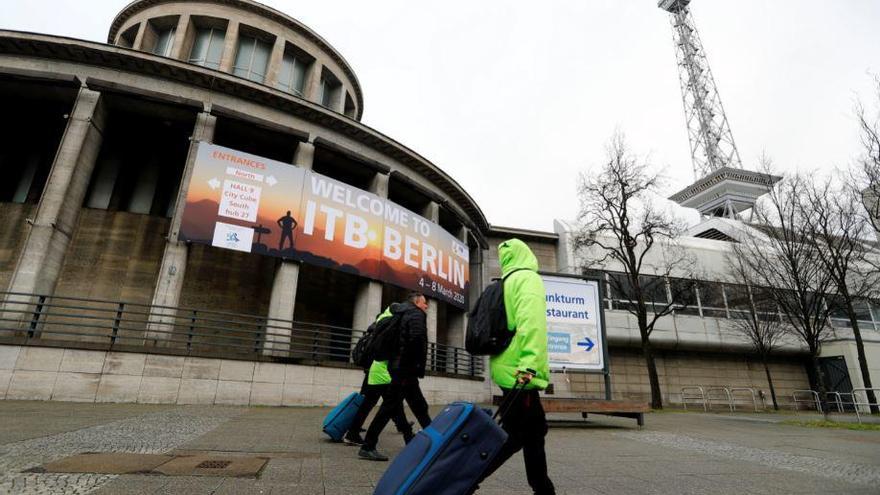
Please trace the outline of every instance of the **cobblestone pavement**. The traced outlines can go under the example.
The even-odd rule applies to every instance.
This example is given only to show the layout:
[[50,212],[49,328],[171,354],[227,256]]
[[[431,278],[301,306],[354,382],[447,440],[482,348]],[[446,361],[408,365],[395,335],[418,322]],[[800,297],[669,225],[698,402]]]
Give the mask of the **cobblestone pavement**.
[[[112,475],[82,474],[23,473],[22,471],[53,460],[84,452],[111,452],[156,453],[165,452],[193,438],[199,437],[235,415],[241,414],[242,410],[181,408],[157,412],[152,412],[81,429],[9,443],[0,446],[0,493],[47,494],[61,493],[80,494],[89,493],[117,477]],[[41,421],[38,414],[30,419],[36,422]]]
[[810,474],[820,477],[858,484],[877,487],[880,493],[880,467],[854,462],[842,462],[821,457],[790,454],[773,450],[752,448],[730,443],[695,439],[685,435],[666,433],[653,433],[642,432],[638,434],[626,433],[619,436],[629,439],[692,452],[704,453],[708,455],[757,463],[764,466]]
[[[325,441],[319,429],[327,408],[234,408],[16,402],[0,402],[0,493],[90,493],[94,495],[140,493],[350,495],[369,495],[387,464],[360,461],[354,448]],[[560,494],[829,494],[880,494],[880,432],[817,429],[780,425],[778,415],[675,413],[649,414],[646,429],[639,431],[632,420],[596,416],[579,428],[552,428],[547,441],[551,475]],[[88,451],[156,453],[221,453],[228,456],[258,454],[271,459],[257,478],[188,477],[132,475],[115,476],[95,474],[71,475],[25,473],[21,471],[73,454]],[[479,495],[518,495],[530,493],[525,480],[522,457],[518,454],[482,485]],[[401,436],[386,430],[379,448],[393,456],[404,446]]]

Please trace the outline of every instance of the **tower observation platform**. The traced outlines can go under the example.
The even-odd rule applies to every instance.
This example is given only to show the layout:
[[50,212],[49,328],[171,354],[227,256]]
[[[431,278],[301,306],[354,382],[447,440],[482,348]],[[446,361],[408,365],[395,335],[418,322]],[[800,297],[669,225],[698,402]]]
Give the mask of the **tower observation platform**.
[[740,213],[753,208],[757,199],[782,178],[766,174],[744,170],[736,145],[697,30],[689,9],[690,0],[661,0],[657,6],[670,14],[688,136],[696,181],[691,185],[668,198],[683,206],[698,210],[703,216],[737,218]]

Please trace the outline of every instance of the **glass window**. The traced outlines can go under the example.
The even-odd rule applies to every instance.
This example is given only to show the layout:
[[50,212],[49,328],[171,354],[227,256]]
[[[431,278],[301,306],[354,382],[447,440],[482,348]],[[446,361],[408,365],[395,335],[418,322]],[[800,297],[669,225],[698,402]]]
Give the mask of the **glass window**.
[[721,284],[712,282],[698,282],[698,287],[703,316],[712,317],[726,318],[727,316]]
[[211,28],[198,28],[195,37],[189,61],[196,64],[215,69],[219,69],[223,51],[225,32],[223,29]]
[[[627,275],[622,273],[609,273],[609,288],[611,296],[613,309],[627,309],[633,306],[633,302],[636,300],[632,286]],[[662,310],[668,302],[668,295],[666,289],[665,278],[653,276],[640,276],[639,280],[645,299],[649,311],[654,310],[654,305],[657,305],[656,311]]]
[[626,274],[618,273],[609,273],[608,278],[609,294],[612,301],[612,309],[626,310],[631,307],[630,301],[634,300],[632,286]]
[[771,293],[766,289],[758,287],[754,287],[752,290],[752,296],[754,305],[759,318],[771,321],[776,321],[779,317],[779,311],[778,306]]
[[321,104],[328,108],[332,108],[337,90],[339,89],[339,85],[334,83],[327,79],[322,77],[321,82]]
[[234,66],[233,73],[238,76],[260,83],[264,82],[272,47],[266,42],[253,37],[245,36],[240,37]]
[[646,302],[652,302],[661,307],[657,308],[659,312],[668,302],[668,295],[666,287],[666,280],[664,277],[650,276],[640,276],[639,280],[644,294]]
[[172,27],[172,28],[164,30],[158,32],[156,44],[153,50],[154,54],[170,58],[174,40],[176,28]]
[[856,315],[856,319],[860,321],[865,321],[869,322],[872,321],[868,301],[864,300],[855,300],[853,302],[854,310]]
[[303,96],[307,66],[303,61],[297,58],[293,54],[285,53],[282,62],[281,72],[279,76],[278,85],[279,89],[298,96]]
[[851,326],[848,315],[845,302],[843,298],[835,295],[830,295],[826,297],[826,301],[829,307],[829,316],[833,326],[840,328],[850,328]]
[[751,310],[751,305],[748,288],[743,285],[736,285],[726,284],[724,287],[728,308],[730,312],[731,317],[744,317],[748,315]]
[[676,304],[675,309],[676,313],[690,315],[699,315],[699,311],[698,306],[695,287],[695,281],[684,279],[670,279],[670,291]]

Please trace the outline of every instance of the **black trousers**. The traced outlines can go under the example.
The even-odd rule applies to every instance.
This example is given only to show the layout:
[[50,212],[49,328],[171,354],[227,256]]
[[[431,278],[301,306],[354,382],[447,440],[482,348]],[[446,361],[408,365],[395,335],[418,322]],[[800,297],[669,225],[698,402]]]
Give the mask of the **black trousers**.
[[[364,378],[360,392],[364,397],[364,401],[358,410],[348,431],[352,435],[359,435],[362,427],[369,414],[390,385],[368,385],[368,372]],[[402,406],[399,411],[393,415],[391,419],[395,424],[397,430],[402,433],[411,435],[412,431]]]
[[[536,495],[555,495],[555,488],[547,473],[547,462],[545,450],[545,439],[548,429],[545,413],[541,404],[538,390],[527,390],[522,392],[509,407],[502,421],[502,427],[508,434],[508,439],[497,456],[489,466],[481,479],[487,478],[510,458],[514,454],[522,448],[528,483]],[[503,397],[507,398],[512,392],[506,389],[502,389]]]
[[402,414],[404,399],[409,404],[410,408],[423,429],[430,425],[431,419],[428,410],[428,405],[420,389],[418,379],[394,379],[382,395],[383,403],[369,427],[365,438],[364,447],[371,450],[377,446],[379,436],[391,418],[398,414]]

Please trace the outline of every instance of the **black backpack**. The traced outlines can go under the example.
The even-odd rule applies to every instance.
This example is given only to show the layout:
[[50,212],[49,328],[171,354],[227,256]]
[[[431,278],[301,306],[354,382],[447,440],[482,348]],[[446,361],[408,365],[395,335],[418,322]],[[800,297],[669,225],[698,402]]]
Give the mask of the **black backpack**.
[[504,351],[509,345],[513,338],[515,332],[508,329],[503,286],[504,280],[520,269],[509,272],[504,278],[493,281],[483,292],[470,312],[467,327],[465,347],[471,355],[497,355]]
[[358,341],[352,350],[351,355],[352,362],[356,365],[364,369],[369,368],[374,360],[383,360],[388,359],[392,344],[397,341],[397,331],[398,323],[400,319],[400,315],[393,315],[372,323]]

